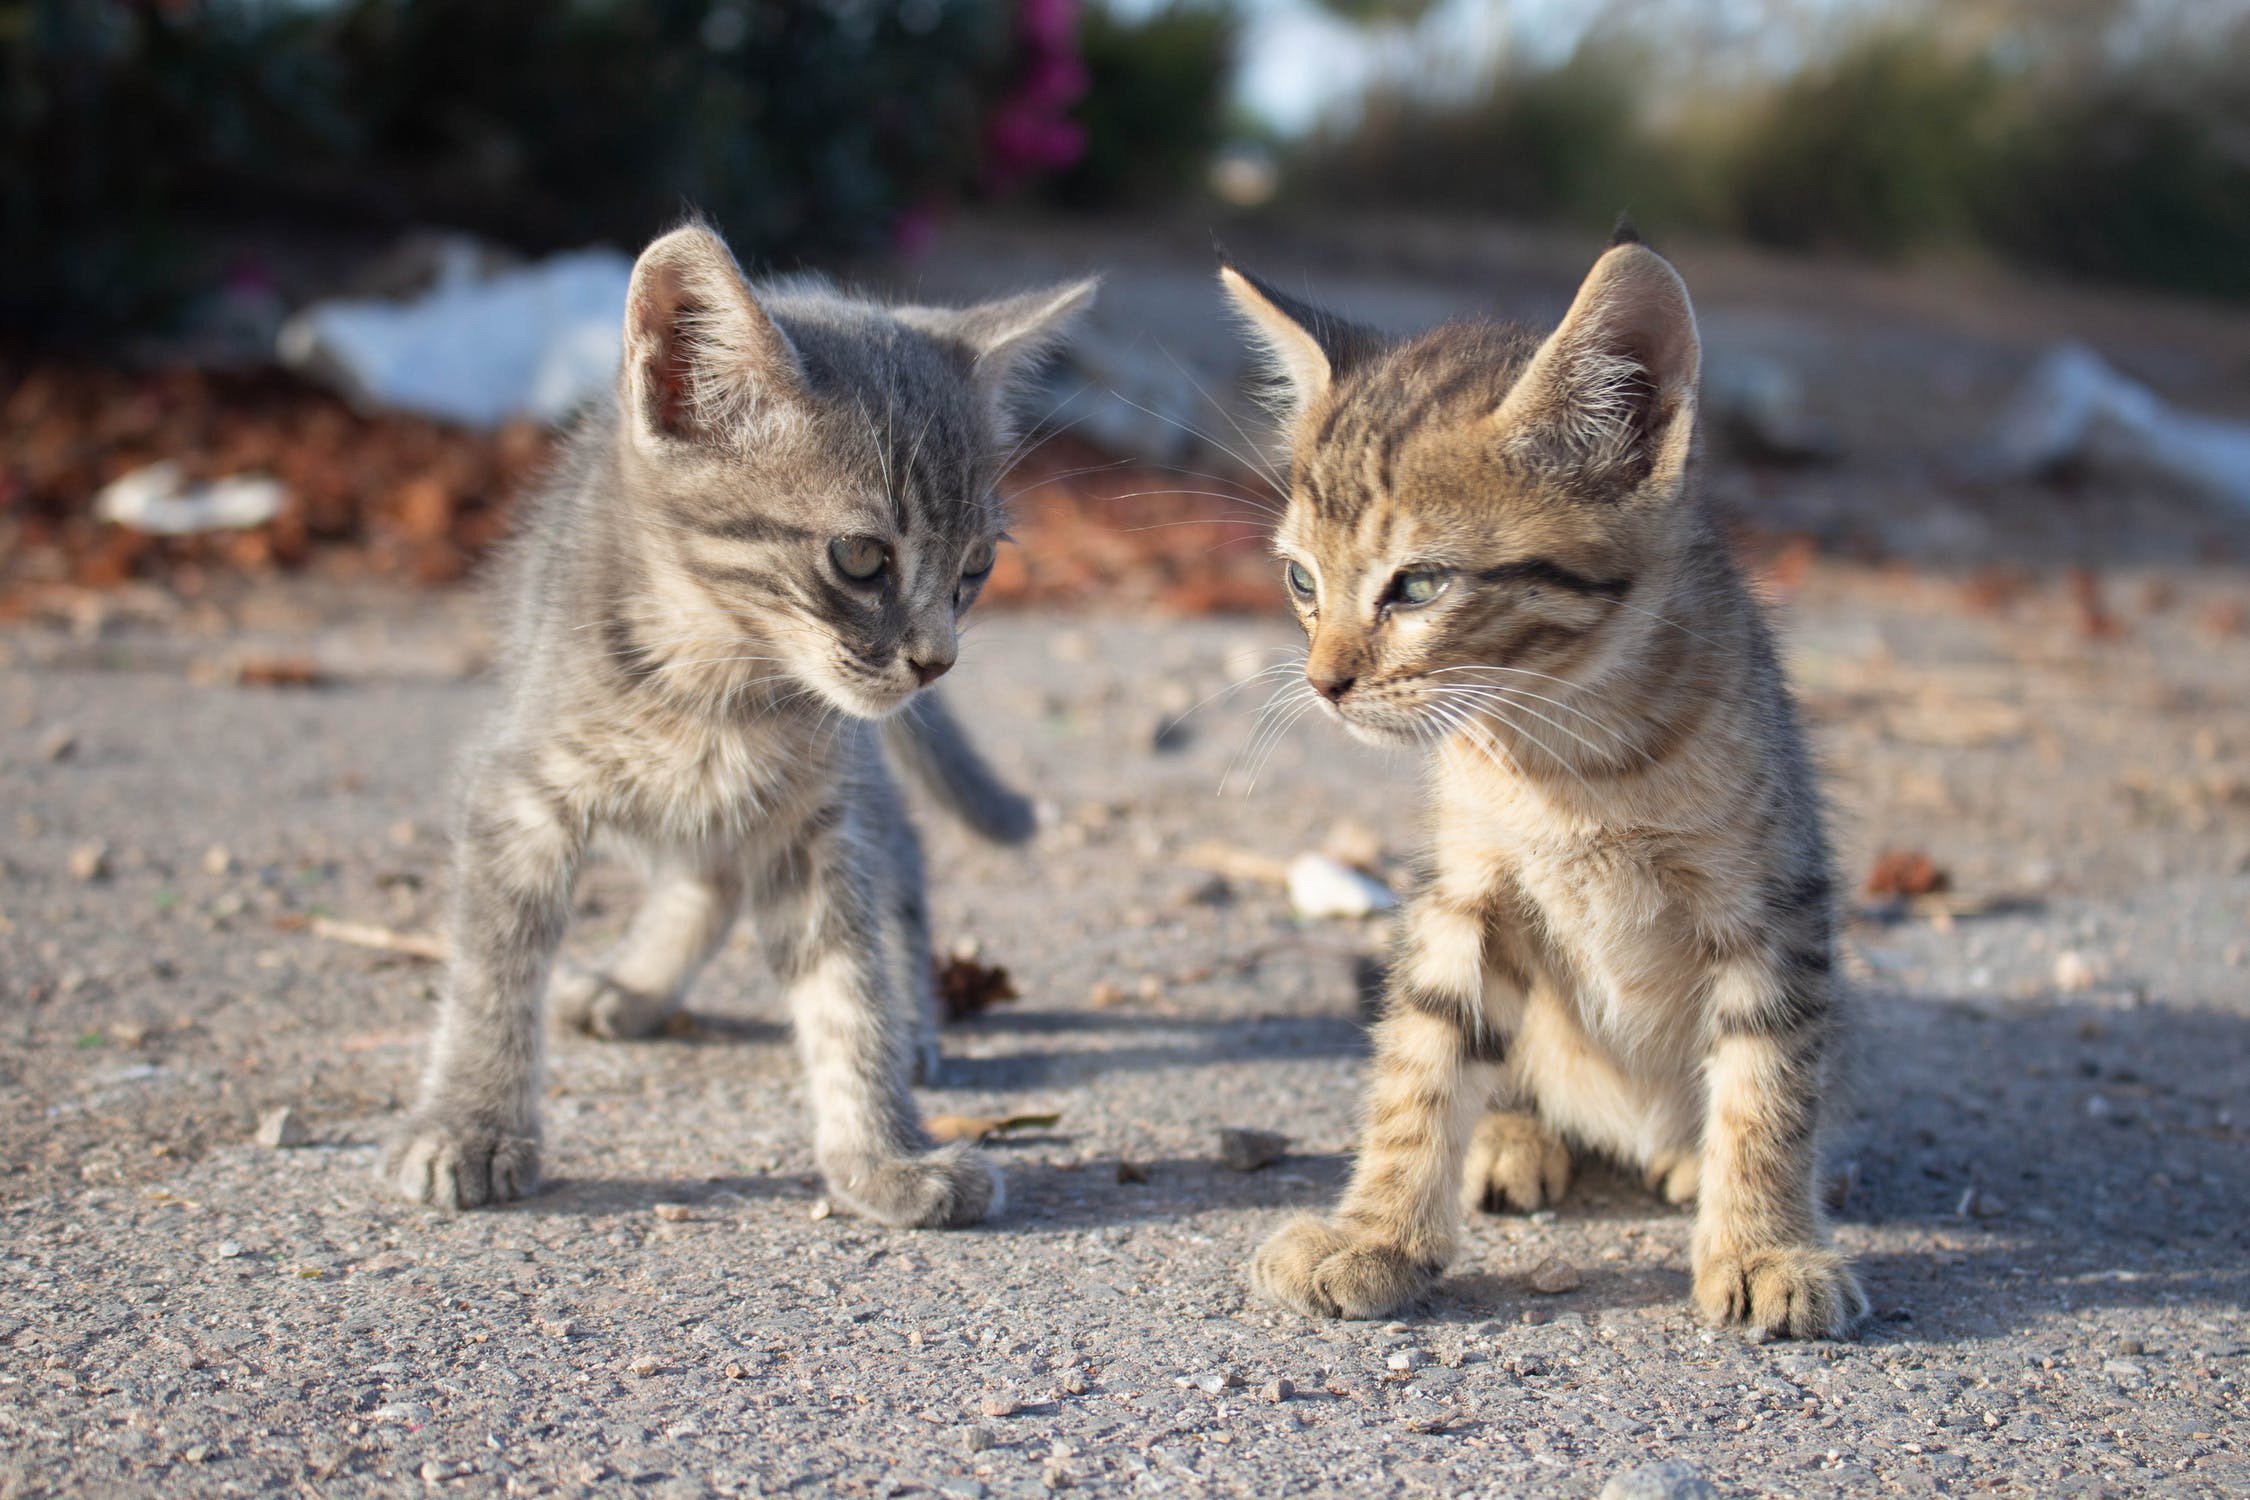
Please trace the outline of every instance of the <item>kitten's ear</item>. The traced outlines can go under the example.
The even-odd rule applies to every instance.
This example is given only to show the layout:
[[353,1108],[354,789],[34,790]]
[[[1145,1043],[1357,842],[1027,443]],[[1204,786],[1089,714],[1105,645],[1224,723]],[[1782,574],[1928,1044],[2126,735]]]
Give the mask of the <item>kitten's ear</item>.
[[1584,492],[1613,492],[1652,478],[1676,482],[1692,440],[1701,351],[1695,318],[1683,280],[1667,261],[1636,239],[1622,239],[1599,258],[1561,324],[1534,356],[1494,418],[1510,456]]
[[984,398],[1003,441],[1012,434],[1014,405],[1026,378],[1063,339],[1097,294],[1101,278],[1093,277],[958,309],[900,308],[897,315],[911,326],[965,348],[970,358],[972,378]]
[[1221,262],[1220,280],[1234,307],[1258,341],[1280,379],[1276,413],[1289,427],[1328,390],[1370,340],[1366,333],[1343,320],[1289,296],[1230,262]]
[[762,418],[788,406],[803,394],[802,372],[787,338],[757,303],[726,245],[708,228],[693,224],[662,236],[645,249],[633,268],[626,303],[620,397],[631,427],[642,438],[687,443],[737,442]]

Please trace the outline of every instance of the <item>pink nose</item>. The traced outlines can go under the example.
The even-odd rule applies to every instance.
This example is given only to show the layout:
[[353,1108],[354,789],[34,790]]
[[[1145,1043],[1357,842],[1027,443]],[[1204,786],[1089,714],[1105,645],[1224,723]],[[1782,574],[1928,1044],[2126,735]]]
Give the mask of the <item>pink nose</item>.
[[1323,697],[1332,702],[1339,702],[1354,684],[1356,678],[1351,676],[1333,677],[1319,677],[1308,675],[1308,682]]
[[910,664],[917,677],[920,684],[926,686],[946,674],[954,663],[952,658],[939,658],[930,660],[912,660]]

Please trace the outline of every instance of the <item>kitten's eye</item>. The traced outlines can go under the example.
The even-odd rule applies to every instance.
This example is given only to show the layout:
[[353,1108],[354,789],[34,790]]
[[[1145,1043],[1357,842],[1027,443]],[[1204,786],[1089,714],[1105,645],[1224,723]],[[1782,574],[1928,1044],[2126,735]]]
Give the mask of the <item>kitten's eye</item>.
[[878,539],[866,536],[837,537],[829,543],[828,551],[832,562],[844,576],[856,582],[868,582],[882,574],[888,560],[888,548]]
[[1450,581],[1448,574],[1426,571],[1399,574],[1394,581],[1391,591],[1391,603],[1413,607],[1427,604],[1443,593]]
[[1314,597],[1316,590],[1312,574],[1300,563],[1291,560],[1286,567],[1285,576],[1289,588],[1298,598],[1309,601]]
[[990,573],[996,562],[996,544],[990,540],[985,540],[971,548],[962,565],[962,576],[966,579],[979,579]]

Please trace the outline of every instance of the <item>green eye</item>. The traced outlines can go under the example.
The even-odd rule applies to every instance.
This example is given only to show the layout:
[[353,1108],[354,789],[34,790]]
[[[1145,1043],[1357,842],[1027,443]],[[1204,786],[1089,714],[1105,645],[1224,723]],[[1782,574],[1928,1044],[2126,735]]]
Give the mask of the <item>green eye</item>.
[[977,579],[989,574],[996,562],[996,544],[989,540],[985,540],[973,546],[965,558],[962,567],[962,577],[969,579]]
[[832,562],[844,576],[856,582],[867,582],[882,574],[888,560],[888,548],[878,539],[866,536],[837,537],[829,543],[828,551]]
[[1427,604],[1443,593],[1449,581],[1447,575],[1436,572],[1401,573],[1394,582],[1392,591],[1394,602],[1412,607]]
[[1302,599],[1310,600],[1315,595],[1315,584],[1311,573],[1301,563],[1290,561],[1285,571],[1286,580],[1291,592]]

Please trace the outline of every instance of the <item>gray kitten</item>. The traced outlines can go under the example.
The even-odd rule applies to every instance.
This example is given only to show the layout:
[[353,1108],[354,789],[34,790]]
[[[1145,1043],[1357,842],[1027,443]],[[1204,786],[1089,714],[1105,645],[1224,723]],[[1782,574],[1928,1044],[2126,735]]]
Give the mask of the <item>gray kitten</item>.
[[814,1101],[818,1161],[838,1198],[885,1224],[958,1226],[980,1220],[1001,1198],[997,1172],[966,1146],[932,1149],[907,1088],[910,1070],[935,1056],[922,854],[877,740],[978,832],[1003,843],[1029,837],[1029,805],[996,782],[927,687],[956,661],[957,623],[990,573],[1005,517],[994,487],[1006,456],[1010,388],[1093,294],[1091,281],[961,310],[878,306],[800,279],[751,289],[715,234],[689,226],[651,244],[631,275],[618,394],[582,419],[559,476],[528,511],[512,561],[503,708],[473,754],[457,848],[450,972],[418,1106],[384,1157],[383,1176],[410,1199],[454,1209],[514,1198],[537,1185],[542,1001],[581,859],[597,838],[625,844],[649,864],[649,896],[619,947],[591,971],[563,970],[551,990],[561,1020],[604,1037],[642,1036],[662,1025],[745,904],[788,998]]

